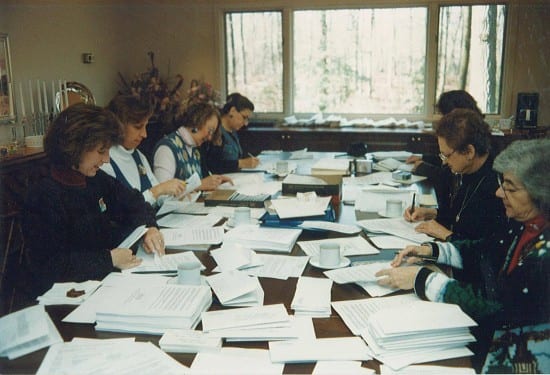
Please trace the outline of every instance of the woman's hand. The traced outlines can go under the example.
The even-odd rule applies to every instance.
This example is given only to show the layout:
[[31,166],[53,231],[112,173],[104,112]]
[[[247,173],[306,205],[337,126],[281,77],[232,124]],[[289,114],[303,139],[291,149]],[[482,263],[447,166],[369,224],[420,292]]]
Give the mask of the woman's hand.
[[238,167],[241,168],[255,168],[260,162],[260,160],[258,158],[254,157],[249,157],[247,158],[239,159],[238,163]]
[[156,252],[160,255],[165,255],[165,245],[163,236],[161,232],[155,227],[150,227],[145,234],[144,239],[144,248],[148,253]]
[[433,208],[420,207],[416,207],[413,213],[411,215],[411,208],[410,206],[405,209],[403,216],[407,221],[412,222],[428,220],[434,219],[437,214],[437,210]]
[[111,255],[113,266],[121,270],[132,268],[137,266],[141,264],[142,259],[138,258],[133,254],[131,249],[121,248],[116,248],[111,250]]
[[174,178],[161,183],[155,186],[150,189],[154,197],[157,198],[162,195],[181,196],[185,191],[186,186],[186,182],[182,180]]
[[441,240],[445,240],[450,234],[454,233],[436,221],[435,220],[431,220],[419,224],[415,229],[417,232],[424,233]]
[[406,160],[406,164],[412,164],[417,162],[418,161],[422,161],[422,157],[418,155],[412,154],[414,155],[409,156]]
[[391,268],[378,271],[375,275],[377,277],[381,277],[376,281],[379,285],[406,290],[413,289],[416,275],[420,268],[419,266],[407,266],[409,267]]
[[233,182],[231,178],[221,175],[213,175],[206,177],[201,180],[201,185],[198,189],[205,191],[209,191],[217,189],[219,185],[220,185],[225,182],[229,182],[233,185]]
[[413,263],[417,263],[423,260],[414,255],[425,256],[432,256],[432,247],[425,245],[420,246],[412,245],[406,247],[402,250],[398,252],[394,259],[392,260],[391,265],[393,267],[399,267],[403,263],[406,257],[406,263],[412,264]]

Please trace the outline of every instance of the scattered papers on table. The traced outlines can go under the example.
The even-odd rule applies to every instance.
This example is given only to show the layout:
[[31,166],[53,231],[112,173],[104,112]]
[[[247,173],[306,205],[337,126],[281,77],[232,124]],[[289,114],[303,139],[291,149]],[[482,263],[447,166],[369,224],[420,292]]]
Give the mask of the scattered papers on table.
[[222,341],[220,337],[215,337],[207,334],[201,331],[186,329],[179,329],[175,330],[167,330],[163,335],[159,341],[159,345],[162,350],[166,352],[177,353],[196,353],[204,351],[217,351],[221,349]]
[[148,230],[149,229],[145,227],[145,224],[134,229],[117,247],[118,248],[129,248],[137,242]]
[[297,197],[276,199],[271,200],[271,205],[275,210],[280,219],[294,218],[299,217],[322,216],[324,215],[331,198],[330,196],[322,197],[318,197],[315,193],[311,192],[312,193],[298,193]]
[[161,227],[170,228],[183,228],[206,227],[211,227],[218,223],[222,218],[223,216],[212,213],[205,215],[194,215],[182,214],[172,213],[174,214],[169,214],[157,220],[157,224]]
[[390,249],[395,250],[395,249],[399,250],[403,249],[407,246],[412,244],[411,241],[401,237],[390,235],[369,235],[369,240],[376,246],[381,249]]
[[433,240],[433,238],[423,233],[416,232],[415,228],[418,223],[407,222],[404,218],[394,218],[392,219],[374,219],[357,221],[357,225],[359,225],[370,232],[377,233],[385,233],[397,236],[411,241],[411,244],[417,243],[418,244]]
[[36,305],[11,313],[0,318],[0,357],[7,357],[12,360],[54,344],[61,343],[63,340],[52,320],[42,305]]
[[320,245],[324,243],[336,243],[340,245],[340,250],[341,256],[367,255],[378,254],[380,251],[374,247],[364,238],[360,236],[356,236],[354,237],[330,238],[329,239],[305,241],[298,241],[297,243],[306,254],[312,257],[319,256]]
[[189,371],[187,367],[177,361],[150,342],[135,342],[134,338],[126,339],[107,339],[103,340],[95,339],[81,339],[75,338],[73,341],[54,345],[50,347],[39,368],[37,374],[161,374],[168,374],[185,373]]
[[218,298],[221,304],[225,306],[254,306],[263,305],[264,296],[264,292],[258,278],[249,276],[237,270],[232,270],[224,272],[206,277],[206,280]]
[[259,251],[269,251],[290,253],[298,237],[302,233],[302,229],[281,228],[257,227],[249,226],[241,226],[230,230],[224,234],[223,239],[224,244],[238,244]]
[[391,268],[390,262],[370,262],[369,263],[356,266],[337,269],[326,271],[323,273],[330,279],[339,284],[351,283],[372,284],[376,286],[374,289],[377,293],[371,297],[389,294],[397,290],[391,287],[381,286],[376,283],[378,279],[375,275],[379,270]]
[[361,338],[357,337],[340,337],[336,338],[320,338],[312,340],[296,340],[272,342],[269,343],[269,351],[272,362],[292,363],[313,362],[320,360],[328,361],[343,360],[353,360],[366,361],[372,358],[368,353],[367,346]]
[[438,375],[442,374],[449,375],[460,375],[477,374],[473,368],[457,367],[444,366],[430,365],[415,365],[407,366],[399,370],[394,370],[387,366],[381,363],[380,367],[380,371],[381,375],[431,375],[429,374]]
[[256,267],[252,267],[244,269],[241,272],[258,277],[273,278],[284,280],[288,279],[290,277],[297,277],[301,276],[309,260],[309,256],[293,256],[270,254],[258,254],[258,256],[262,265]]
[[404,306],[416,301],[421,301],[415,294],[406,294],[404,295],[400,295],[381,298],[371,298],[356,300],[349,300],[332,302],[332,306],[350,330],[355,335],[360,335],[362,331],[366,329],[369,317],[374,313],[383,309],[395,309],[400,311],[404,311]]
[[137,257],[142,259],[142,263],[138,266],[133,268],[122,270],[122,273],[144,272],[157,271],[171,271],[175,273],[179,264],[187,262],[194,262],[200,264],[200,269],[205,270],[206,268],[193,252],[189,251],[172,254],[168,254],[161,256],[156,253],[147,253],[141,247],[136,254]]
[[77,305],[82,303],[88,298],[100,287],[101,283],[100,281],[92,280],[78,283],[76,282],[56,283],[46,292],[42,296],[38,296],[37,299],[41,305],[54,305],[58,304]]
[[288,323],[282,324],[267,324],[263,327],[258,327],[252,328],[248,327],[232,328],[213,332],[212,335],[219,335],[224,338],[226,342],[276,341],[285,340],[307,340],[316,338],[313,322],[311,317],[303,316],[298,316],[290,315]]
[[357,233],[361,231],[361,229],[355,225],[350,225],[319,220],[317,221],[309,220],[311,221],[306,221],[301,222],[303,223],[298,226],[305,229],[318,229],[328,231],[332,231],[347,234],[353,234]]
[[212,302],[212,294],[208,286],[193,286],[173,284],[159,286],[113,287],[108,289],[110,298],[107,304],[96,307],[96,330],[105,331],[130,332],[156,334],[162,334],[168,329],[192,329],[199,323],[201,313],[209,308]]
[[201,352],[196,355],[191,366],[192,373],[197,374],[226,374],[255,375],[259,374],[266,375],[278,375],[283,373],[284,364],[280,363],[271,363],[269,350],[260,349],[248,349],[225,347],[216,352]]
[[183,214],[205,215],[210,212],[210,207],[205,207],[204,202],[185,202],[177,200],[165,200],[156,215],[159,217],[165,214],[173,212]]
[[314,317],[329,317],[331,313],[331,309],[330,305],[331,297],[332,280],[321,278],[316,278],[303,276],[298,278],[295,293],[290,307],[295,310],[295,315],[299,316],[302,315]]
[[165,244],[166,248],[176,248],[187,245],[208,244],[218,244],[222,242],[223,235],[224,231],[223,228],[218,226],[219,227],[208,227],[186,228],[165,228],[160,230],[164,237]]

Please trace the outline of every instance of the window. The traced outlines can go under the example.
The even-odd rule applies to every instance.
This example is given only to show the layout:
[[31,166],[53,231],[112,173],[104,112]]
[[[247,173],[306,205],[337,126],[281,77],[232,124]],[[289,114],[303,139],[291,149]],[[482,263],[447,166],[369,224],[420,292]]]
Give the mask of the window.
[[228,93],[239,92],[252,100],[255,106],[255,112],[283,112],[283,73],[282,30],[282,17],[281,12],[239,12],[237,13],[227,13],[225,17],[226,55],[226,84]]
[[426,59],[426,32],[427,12],[426,8],[399,8],[397,9],[359,9],[343,10],[299,11],[294,13],[293,35],[294,111],[300,113],[315,113],[319,112],[338,113],[418,113],[423,112]]
[[485,113],[498,113],[500,108],[500,98],[502,74],[503,46],[503,40],[505,20],[505,5],[480,5],[478,6],[446,6],[440,8],[439,25],[437,89],[437,94],[454,89],[465,89],[476,99],[481,110]]
[[[358,116],[393,116],[425,118],[434,114],[433,105],[441,92],[456,89],[467,89],[476,99],[481,109],[487,113],[498,113],[500,108],[506,5],[442,6],[410,5],[406,7],[389,7],[346,9],[286,9],[282,11],[231,11],[224,14],[225,27],[226,87],[228,93],[238,91],[249,97],[256,105],[256,113],[281,117],[293,114],[325,113]],[[429,36],[437,34],[431,50],[427,50]],[[283,35],[288,38],[291,43],[283,45]],[[429,18],[439,22],[428,22]]]

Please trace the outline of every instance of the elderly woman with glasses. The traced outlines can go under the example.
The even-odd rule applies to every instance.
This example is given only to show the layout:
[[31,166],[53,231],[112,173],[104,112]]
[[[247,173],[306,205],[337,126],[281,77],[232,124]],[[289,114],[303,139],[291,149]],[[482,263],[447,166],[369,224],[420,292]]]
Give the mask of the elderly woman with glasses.
[[[507,230],[484,239],[475,241],[467,240],[448,243],[430,243],[419,246],[408,246],[398,254],[392,263],[393,268],[380,271],[377,275],[383,277],[378,283],[404,289],[412,289],[422,299],[457,304],[475,320],[510,325],[527,325],[550,321],[550,178],[550,139],[515,141],[494,160],[494,169],[500,173],[500,184],[495,194],[503,202],[507,215],[510,219]],[[478,268],[483,279],[476,285],[466,285],[430,268],[417,266],[400,267],[404,261],[410,264],[420,260],[414,255],[428,255],[437,257],[437,262],[451,265],[458,268]]]
[[157,143],[154,154],[154,173],[158,180],[162,182],[175,178],[186,181],[196,173],[202,181],[199,190],[214,190],[221,184],[225,182],[231,182],[230,178],[220,175],[207,175],[209,174],[201,158],[200,147],[204,142],[209,141],[216,144],[220,144],[220,132],[219,128],[220,114],[216,107],[208,103],[199,103],[191,104],[177,121],[179,126],[177,130],[168,134]]
[[253,156],[246,156],[241,146],[237,132],[243,127],[247,126],[250,118],[254,110],[254,104],[246,97],[238,93],[232,93],[227,97],[227,101],[221,110],[221,123],[222,145],[218,146],[209,142],[205,142],[201,148],[201,152],[206,158],[206,163],[209,170],[215,173],[227,173],[236,172],[243,168],[255,168],[259,163],[259,159]]
[[490,153],[490,147],[491,135],[489,127],[477,111],[466,109],[455,109],[440,119],[435,130],[440,151],[439,156],[443,164],[449,168],[446,173],[455,175],[455,179],[447,179],[448,183],[441,187],[438,196],[438,209],[418,207],[412,213],[408,207],[404,214],[405,219],[412,221],[421,221],[416,230],[442,240],[471,239],[481,238],[501,228],[504,224],[505,214],[501,203],[494,195],[497,185],[496,173],[492,169],[492,157]]

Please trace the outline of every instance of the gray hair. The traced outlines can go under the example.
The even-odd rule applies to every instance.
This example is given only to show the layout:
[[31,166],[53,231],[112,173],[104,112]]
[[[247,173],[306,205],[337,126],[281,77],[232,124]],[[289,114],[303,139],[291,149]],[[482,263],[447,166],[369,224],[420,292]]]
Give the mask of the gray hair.
[[496,157],[493,166],[494,170],[500,173],[511,173],[517,177],[524,185],[527,191],[535,203],[544,215],[549,218],[550,209],[550,138],[526,140],[516,141],[512,143]]

